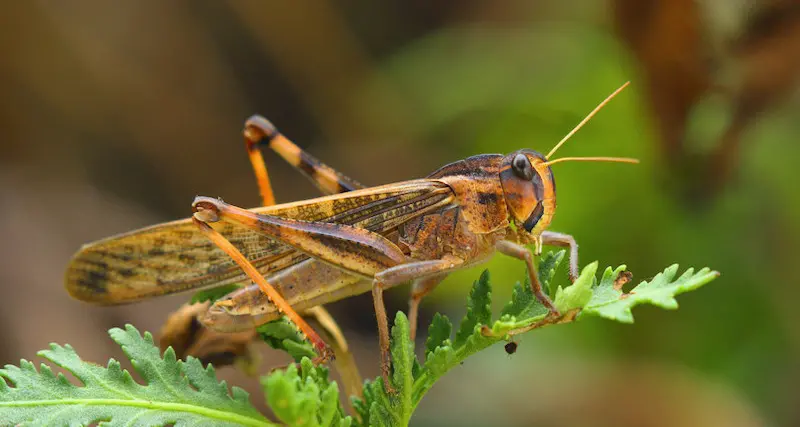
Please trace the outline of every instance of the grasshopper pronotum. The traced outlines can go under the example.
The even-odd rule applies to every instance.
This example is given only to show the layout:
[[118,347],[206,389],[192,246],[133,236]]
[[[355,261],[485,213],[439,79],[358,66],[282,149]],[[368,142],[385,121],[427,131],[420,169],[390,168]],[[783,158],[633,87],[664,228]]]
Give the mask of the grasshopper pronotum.
[[[329,347],[297,312],[361,293],[372,291],[379,332],[382,374],[388,388],[390,367],[388,322],[383,301],[383,290],[402,283],[413,282],[409,306],[411,333],[415,333],[419,302],[450,272],[484,262],[496,251],[526,262],[533,293],[555,318],[560,315],[539,284],[532,253],[524,245],[534,244],[536,256],[545,244],[570,248],[569,276],[574,281],[578,274],[577,244],[570,235],[547,231],[556,207],[555,186],[551,165],[565,161],[606,161],[636,163],[634,159],[606,157],[550,158],[563,143],[628,83],[607,97],[546,155],[525,149],[506,155],[478,155],[446,165],[425,178],[366,188],[314,159],[280,134],[270,122],[257,116],[247,121],[244,132],[248,152],[257,177],[265,207],[246,210],[209,197],[197,197],[192,204],[194,214],[191,218],[152,226],[85,245],[73,258],[66,273],[66,286],[72,297],[98,304],[120,304],[177,292],[250,281],[254,284],[240,288],[213,304],[201,318],[202,323],[215,330],[235,331],[272,321],[285,314],[319,351],[318,364],[334,356]],[[270,184],[259,148],[266,144],[306,174],[329,196],[275,206]]]

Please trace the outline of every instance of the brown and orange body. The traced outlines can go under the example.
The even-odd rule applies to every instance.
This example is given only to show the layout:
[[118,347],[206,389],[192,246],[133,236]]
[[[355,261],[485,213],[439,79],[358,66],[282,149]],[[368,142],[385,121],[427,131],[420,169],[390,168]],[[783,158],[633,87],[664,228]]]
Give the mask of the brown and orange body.
[[[545,244],[570,247],[570,277],[574,280],[578,273],[577,245],[571,236],[547,231],[556,208],[556,194],[552,163],[569,160],[633,161],[615,158],[574,158],[548,159],[566,138],[546,156],[527,148],[506,155],[492,154],[475,156],[446,165],[425,178],[366,188],[318,161],[285,138],[266,120],[257,116],[246,123],[245,140],[266,207],[246,210],[209,197],[197,197],[193,204],[194,215],[188,219],[158,225],[99,241],[83,247],[73,258],[66,273],[66,289],[77,299],[99,304],[121,304],[165,294],[235,283],[244,286],[212,304],[199,318],[208,327],[221,331],[243,331],[286,315],[317,348],[322,362],[332,357],[331,349],[297,313],[371,290],[378,322],[384,376],[389,377],[389,333],[382,292],[401,283],[413,282],[409,308],[412,336],[416,329],[417,310],[421,299],[451,272],[487,261],[496,251],[525,261],[534,295],[556,317],[560,315],[548,296],[542,291],[531,252],[524,246],[533,243],[537,254]],[[327,196],[275,206],[259,146],[268,145],[312,179]]]
[[[553,188],[550,168],[542,168],[545,177],[523,181],[515,175],[508,160],[522,155],[541,162],[542,156],[534,151],[524,150],[507,156],[497,155],[479,155],[447,165],[427,177],[428,182],[437,182],[449,191],[440,192],[441,201],[435,204],[436,210],[426,212],[420,201],[413,211],[414,218],[395,228],[381,230],[381,234],[397,245],[407,260],[421,261],[448,258],[459,264],[460,269],[485,261],[494,254],[496,242],[510,238],[519,243],[528,243],[540,237],[541,233],[535,230],[547,228],[555,206],[554,196],[546,200],[543,195]],[[268,282],[278,290],[297,311],[370,291],[371,284],[365,280],[373,277],[363,272],[348,272],[319,261],[310,259],[289,267],[268,277]],[[248,328],[276,319],[282,315],[256,285],[251,285],[233,293],[217,302],[202,319],[206,325],[218,330],[232,331]],[[517,233],[511,226],[513,222],[520,228],[531,227],[527,233]],[[357,193],[346,193],[352,197],[361,197]],[[408,183],[398,183],[393,186],[411,185]],[[527,208],[517,202],[528,202]]]

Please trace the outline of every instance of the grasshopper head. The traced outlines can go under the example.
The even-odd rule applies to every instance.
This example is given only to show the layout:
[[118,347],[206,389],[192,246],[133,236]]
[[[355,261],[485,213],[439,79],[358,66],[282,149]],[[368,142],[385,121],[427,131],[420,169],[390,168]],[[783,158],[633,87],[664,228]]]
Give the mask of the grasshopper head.
[[523,230],[529,234],[536,236],[549,225],[555,210],[556,203],[555,194],[555,183],[552,171],[543,155],[533,150],[523,149],[507,155],[503,160],[500,175],[500,179],[511,221],[515,223],[518,229]]
[[546,156],[535,151],[524,149],[510,154],[504,158],[500,174],[500,179],[511,219],[517,226],[517,230],[524,230],[528,235],[526,240],[538,237],[545,228],[549,225],[555,210],[555,185],[551,165],[561,162],[570,161],[594,161],[632,163],[639,163],[636,159],[613,157],[565,157],[557,159],[551,159],[554,153],[595,114],[607,103],[629,84],[625,83],[602,102],[550,150]]

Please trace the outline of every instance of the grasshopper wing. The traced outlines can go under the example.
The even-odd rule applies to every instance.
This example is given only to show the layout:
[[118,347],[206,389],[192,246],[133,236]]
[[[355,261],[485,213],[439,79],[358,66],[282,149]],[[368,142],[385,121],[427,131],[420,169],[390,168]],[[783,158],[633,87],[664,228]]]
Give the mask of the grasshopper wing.
[[[247,277],[229,257],[210,242],[188,218],[156,225],[101,240],[84,246],[73,257],[66,272],[65,282],[68,292],[75,298],[97,304],[110,305],[127,303],[162,295],[195,289],[247,282]],[[333,222],[352,225],[387,234],[411,219],[452,203],[453,198],[451,189],[440,181],[423,179],[369,188],[298,202],[253,209],[255,213],[309,221]],[[232,223],[220,222],[212,226],[238,248],[265,277],[309,258],[305,255],[278,241]]]

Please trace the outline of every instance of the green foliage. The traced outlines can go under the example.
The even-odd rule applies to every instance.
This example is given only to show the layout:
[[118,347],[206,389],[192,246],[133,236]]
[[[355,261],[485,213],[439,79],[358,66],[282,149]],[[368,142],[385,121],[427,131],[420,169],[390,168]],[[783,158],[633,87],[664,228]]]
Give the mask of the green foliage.
[[633,323],[631,308],[636,305],[647,303],[666,309],[678,309],[678,304],[674,296],[696,289],[716,277],[718,273],[705,268],[696,273],[690,268],[679,277],[673,280],[678,271],[678,265],[672,265],[648,282],[642,282],[626,294],[619,290],[614,288],[614,280],[619,273],[620,269],[613,271],[607,269],[599,285],[595,287],[591,299],[580,315],[594,315],[625,323]]
[[235,284],[230,285],[225,285],[202,290],[195,293],[190,300],[190,304],[200,303],[208,301],[213,302],[234,291],[240,288]]
[[271,375],[262,378],[262,384],[266,392],[267,402],[279,420],[289,425],[316,427],[338,426],[345,427],[352,425],[352,420],[351,416],[345,416],[339,402],[339,391],[336,383],[328,380],[326,369],[313,366],[309,358],[303,358],[299,370],[297,365],[292,365],[284,371],[277,371]]
[[364,399],[354,401],[363,426],[390,426],[407,425],[414,409],[434,383],[448,371],[462,363],[467,357],[496,343],[507,340],[512,336],[540,326],[571,321],[580,309],[582,315],[594,315],[626,322],[631,322],[630,307],[647,302],[666,308],[677,308],[673,295],[700,287],[717,277],[718,273],[705,269],[695,273],[691,269],[673,281],[678,266],[672,266],[649,282],[642,282],[627,296],[614,288],[615,280],[625,269],[624,265],[615,269],[606,268],[598,284],[596,277],[597,262],[586,266],[577,280],[565,288],[551,286],[552,277],[565,253],[561,251],[546,254],[539,264],[539,277],[545,289],[554,289],[554,303],[562,314],[562,318],[547,322],[547,311],[532,294],[529,283],[516,284],[510,302],[504,307],[498,320],[491,322],[491,290],[488,273],[484,272],[474,284],[467,303],[467,312],[460,324],[454,340],[450,341],[452,325],[446,317],[437,314],[429,327],[424,363],[420,364],[413,355],[413,345],[408,336],[408,321],[403,313],[398,312],[392,332],[392,348],[393,364],[392,384],[398,392],[394,395],[386,394],[380,379],[365,384]]
[[249,402],[247,393],[235,386],[229,394],[227,384],[217,381],[213,367],[204,368],[197,359],[190,358],[185,362],[177,360],[172,349],[168,349],[162,358],[149,333],[142,337],[134,327],[128,325],[125,330],[114,328],[109,331],[111,338],[119,344],[145,384],[139,384],[113,358],[105,367],[82,361],[72,347],[51,344],[50,349],[37,354],[73,374],[82,384],[73,384],[61,373],[55,374],[48,365],[42,364],[38,372],[33,363],[22,360],[19,367],[8,365],[0,371],[0,375],[11,384],[0,380],[0,419],[6,425],[62,426],[67,419],[70,426],[83,426],[102,421],[109,426],[147,426],[173,424],[179,426],[205,423],[222,426],[262,426],[271,425]]
[[297,363],[305,357],[314,358],[316,354],[311,344],[303,338],[296,326],[292,323],[284,316],[277,320],[265,324],[258,327],[257,330],[262,340],[268,344],[271,348],[286,351]]
[[[599,281],[596,276],[597,263],[588,264],[574,283],[564,288],[553,283],[554,272],[564,257],[564,251],[547,253],[539,263],[539,277],[544,289],[548,290],[562,316],[554,319],[532,294],[529,283],[516,283],[510,301],[504,306],[497,320],[492,321],[491,290],[488,272],[484,272],[474,284],[467,301],[467,311],[453,337],[453,324],[446,316],[436,314],[428,329],[424,361],[417,360],[406,317],[401,311],[397,315],[391,333],[392,372],[390,382],[396,393],[386,393],[382,378],[364,383],[363,398],[352,398],[358,419],[346,416],[339,402],[339,390],[336,383],[329,381],[327,368],[313,366],[308,357],[315,354],[290,322],[284,319],[259,327],[263,339],[274,347],[286,350],[300,363],[261,378],[267,403],[281,424],[295,426],[403,426],[408,424],[416,406],[437,380],[472,354],[531,329],[590,316],[596,316],[627,323],[632,322],[631,307],[647,302],[670,310],[676,308],[675,295],[695,289],[714,279],[719,274],[704,268],[696,273],[691,269],[676,278],[678,267],[673,265],[649,281],[642,282],[626,294],[622,290],[625,266],[605,269]],[[235,387],[229,392],[227,384],[218,381],[211,365],[205,368],[194,358],[179,362],[170,348],[162,356],[148,333],[142,336],[131,325],[124,329],[111,329],[110,336],[120,345],[145,384],[139,384],[113,359],[104,367],[82,361],[70,346],[53,345],[39,355],[72,373],[82,384],[76,385],[44,364],[38,372],[31,362],[23,360],[19,367],[9,365],[0,370],[0,376],[9,382],[0,381],[0,418],[4,423],[36,426],[65,425],[83,426],[100,422],[104,425],[149,426],[203,424],[207,425],[260,426],[276,425],[258,412],[249,402],[247,393]]]

